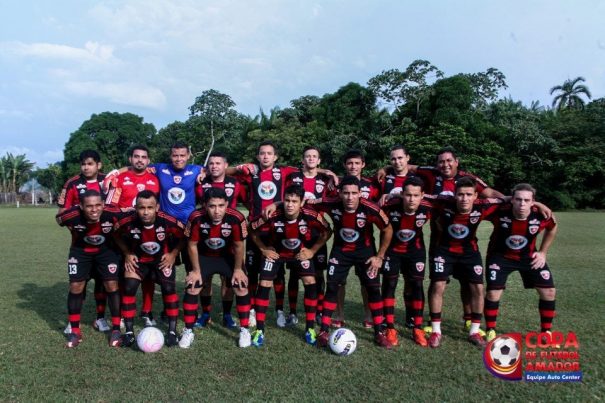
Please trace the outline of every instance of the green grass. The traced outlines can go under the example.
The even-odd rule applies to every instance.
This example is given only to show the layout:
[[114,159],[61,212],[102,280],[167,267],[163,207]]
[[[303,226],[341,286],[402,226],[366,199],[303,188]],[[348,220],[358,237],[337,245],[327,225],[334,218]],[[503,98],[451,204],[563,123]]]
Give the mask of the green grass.
[[[344,358],[304,345],[302,326],[292,329],[277,329],[270,315],[265,348],[237,348],[237,333],[215,325],[198,333],[192,349],[164,348],[159,353],[147,355],[133,350],[108,348],[103,334],[95,333],[90,325],[94,318],[94,300],[89,292],[83,312],[83,343],[75,350],[65,350],[62,330],[65,324],[67,279],[65,264],[69,240],[68,232],[54,223],[54,209],[4,209],[0,210],[1,271],[0,298],[0,401],[59,401],[74,400],[125,401],[129,400],[176,401],[206,400],[235,401],[250,400],[359,401],[363,400],[474,401],[495,399],[516,401],[559,400],[603,400],[605,396],[605,366],[600,358],[605,346],[602,315],[605,310],[604,273],[605,213],[559,213],[560,231],[548,259],[558,288],[556,330],[577,332],[585,381],[581,384],[555,384],[511,383],[494,378],[484,368],[480,351],[468,344],[461,329],[458,287],[455,282],[448,288],[444,308],[444,345],[438,350],[421,349],[406,338],[394,352],[383,351],[372,345],[372,332],[361,327],[362,312],[357,279],[349,275],[346,310],[348,323],[359,339],[358,349],[352,356]],[[518,275],[512,275],[504,296],[498,324],[500,332],[514,331],[527,332],[538,328],[537,297],[535,291],[523,289]],[[401,321],[401,293],[398,289],[397,319]],[[490,227],[482,226],[480,236],[486,240]],[[219,322],[220,301],[216,301],[215,322]],[[160,312],[161,300],[158,295],[154,311]],[[178,280],[184,277],[180,269]]]

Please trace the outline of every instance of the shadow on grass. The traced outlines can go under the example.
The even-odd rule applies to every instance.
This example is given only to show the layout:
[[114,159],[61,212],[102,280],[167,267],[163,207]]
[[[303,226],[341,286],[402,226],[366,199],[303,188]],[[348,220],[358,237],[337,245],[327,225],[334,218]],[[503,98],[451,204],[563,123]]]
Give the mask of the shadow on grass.
[[[67,323],[66,305],[68,289],[68,284],[65,282],[58,282],[51,286],[47,287],[32,283],[25,283],[17,293],[21,301],[16,307],[37,313],[40,318],[47,323],[50,329],[62,332]],[[94,305],[94,297],[86,298],[92,300]]]

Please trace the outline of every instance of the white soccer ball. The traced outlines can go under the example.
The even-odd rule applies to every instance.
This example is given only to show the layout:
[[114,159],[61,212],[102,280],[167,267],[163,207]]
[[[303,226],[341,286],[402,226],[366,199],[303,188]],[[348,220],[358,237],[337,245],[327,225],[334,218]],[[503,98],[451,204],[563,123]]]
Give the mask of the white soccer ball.
[[506,336],[502,336],[493,341],[490,350],[491,356],[495,364],[502,367],[511,367],[520,359],[520,347],[517,342],[517,341],[512,338]]
[[332,332],[329,338],[329,345],[331,349],[334,353],[338,355],[345,356],[352,354],[355,350],[357,345],[357,341],[356,337],[352,331],[343,327]]
[[154,327],[146,327],[136,336],[137,344],[140,350],[146,353],[151,353],[159,351],[162,347],[164,343],[164,337],[162,332],[158,328]]

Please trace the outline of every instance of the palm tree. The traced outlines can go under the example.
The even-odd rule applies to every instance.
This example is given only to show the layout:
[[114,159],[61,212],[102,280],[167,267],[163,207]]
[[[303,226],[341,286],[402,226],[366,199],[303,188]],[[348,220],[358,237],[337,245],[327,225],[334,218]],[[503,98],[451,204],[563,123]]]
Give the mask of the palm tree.
[[569,79],[564,82],[563,85],[558,85],[551,88],[550,93],[552,95],[556,92],[560,92],[553,98],[552,107],[559,111],[566,108],[577,109],[583,109],[585,102],[581,95],[585,95],[589,99],[591,99],[591,94],[587,86],[578,83],[586,81],[583,77],[578,77],[573,80]]

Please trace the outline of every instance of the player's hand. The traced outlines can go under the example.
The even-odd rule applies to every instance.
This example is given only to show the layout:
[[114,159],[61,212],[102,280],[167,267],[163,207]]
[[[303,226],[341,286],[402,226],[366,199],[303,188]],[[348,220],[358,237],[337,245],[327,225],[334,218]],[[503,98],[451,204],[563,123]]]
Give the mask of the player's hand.
[[369,265],[368,269],[367,270],[367,274],[370,279],[375,279],[378,273],[378,272],[382,265],[383,259],[382,259],[377,256],[373,256],[368,259],[365,263]]
[[126,208],[121,208],[120,210],[125,213],[130,212],[135,210],[135,208],[133,207],[124,207]]
[[542,203],[536,202],[535,205],[538,209],[540,213],[544,216],[545,219],[550,219],[552,216],[552,210]]
[[127,254],[125,257],[125,264],[124,264],[126,272],[135,272],[135,269],[139,268],[138,267],[138,259],[136,255],[132,254]]
[[534,252],[532,256],[531,267],[531,268],[535,270],[540,269],[544,267],[546,263],[546,255],[542,252]]
[[199,284],[200,288],[202,285],[202,281],[201,272],[193,270],[194,271],[189,272],[186,277],[185,280],[186,288],[196,288],[196,284]]
[[382,195],[378,203],[380,207],[384,206],[389,200],[390,198],[390,194],[386,194]]
[[376,171],[376,178],[379,182],[383,180],[386,176],[386,170],[383,168],[381,168]]
[[247,288],[248,284],[248,278],[244,271],[241,269],[237,269],[233,271],[232,281],[232,285],[236,287],[245,288]]
[[279,255],[275,250],[273,247],[269,247],[265,249],[261,249],[261,251],[264,257],[268,259],[274,260],[278,260],[279,259]]
[[205,179],[206,175],[206,168],[202,168],[202,169],[200,173],[197,177],[196,180],[198,184],[201,184],[204,179]]
[[264,220],[268,220],[271,216],[277,209],[277,205],[274,203],[272,203],[264,208],[262,211],[262,216]]
[[162,270],[167,269],[171,270],[174,265],[176,258],[175,254],[169,253],[165,253],[167,254],[162,255],[159,265],[159,269]]
[[299,253],[295,256],[297,260],[303,261],[304,260],[308,260],[312,259],[314,255],[312,251],[311,250],[304,247],[302,247]]
[[241,164],[236,167],[237,170],[245,175],[254,175],[258,173],[258,168],[255,164],[247,163],[245,164]]
[[338,177],[335,173],[330,170],[326,169],[324,169],[324,174],[331,177],[333,182],[333,184],[336,188],[337,187],[339,183],[339,179]]
[[117,187],[117,182],[120,172],[118,169],[114,169],[107,174],[106,175],[104,180],[102,184],[102,186],[105,192],[109,191],[110,187]]

